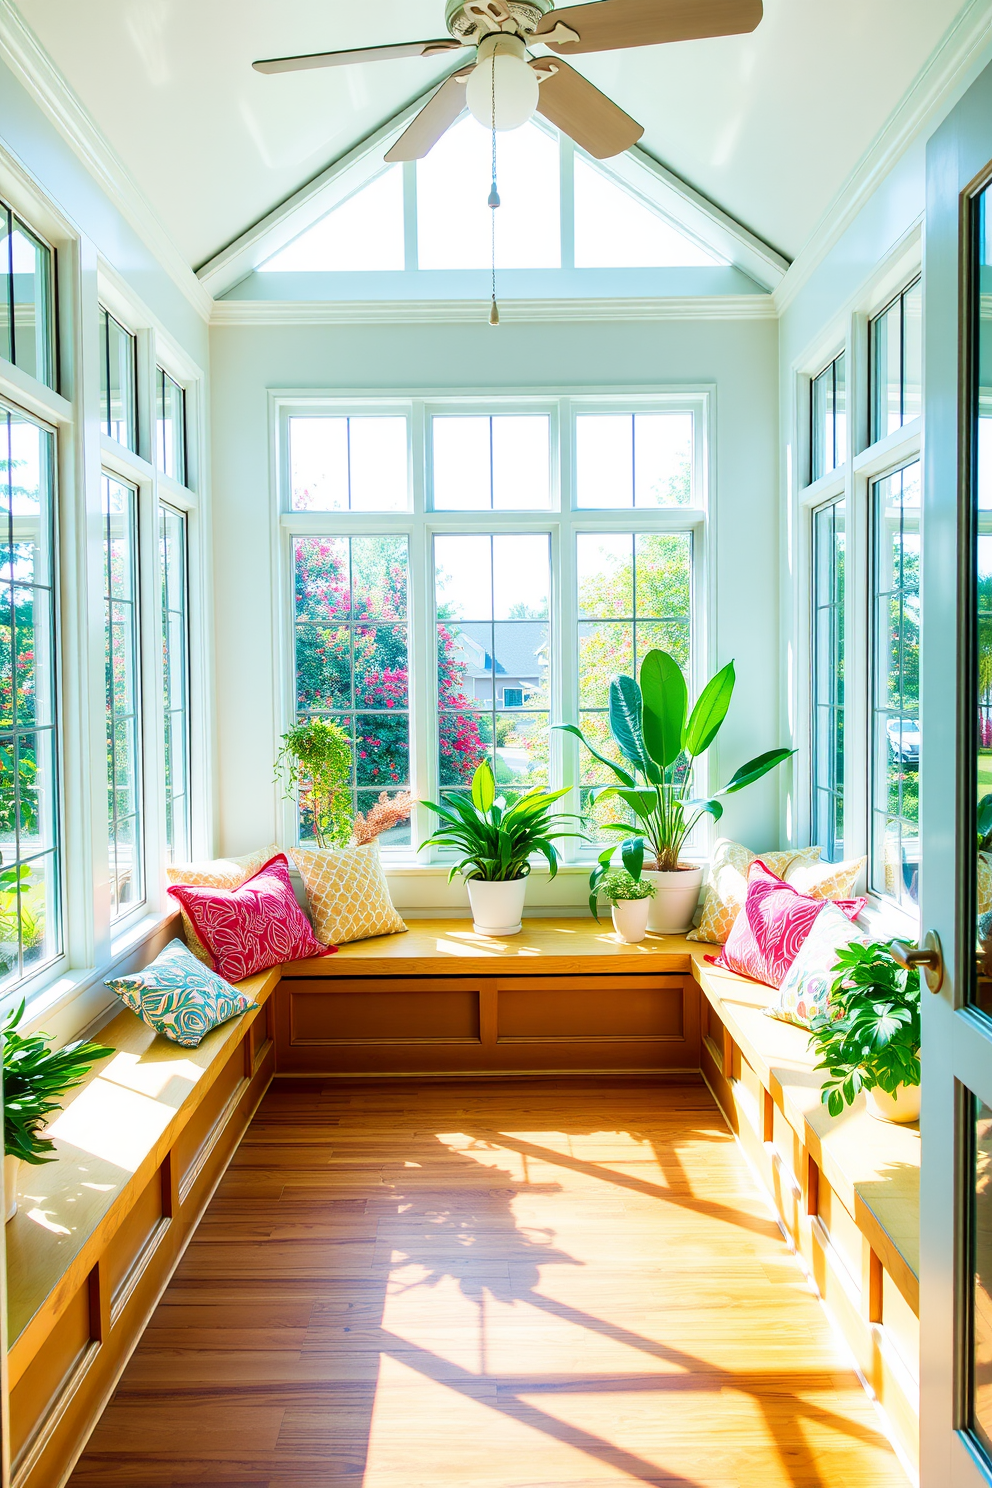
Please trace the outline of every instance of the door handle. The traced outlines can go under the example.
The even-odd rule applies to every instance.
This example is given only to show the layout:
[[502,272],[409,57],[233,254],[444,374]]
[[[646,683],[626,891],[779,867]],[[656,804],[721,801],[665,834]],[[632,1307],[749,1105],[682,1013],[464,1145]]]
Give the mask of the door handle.
[[933,993],[938,993],[943,985],[944,975],[944,963],[940,939],[935,931],[931,930],[926,933],[922,946],[917,947],[896,939],[889,946],[890,953],[897,964],[906,969],[918,968],[923,971],[929,990]]

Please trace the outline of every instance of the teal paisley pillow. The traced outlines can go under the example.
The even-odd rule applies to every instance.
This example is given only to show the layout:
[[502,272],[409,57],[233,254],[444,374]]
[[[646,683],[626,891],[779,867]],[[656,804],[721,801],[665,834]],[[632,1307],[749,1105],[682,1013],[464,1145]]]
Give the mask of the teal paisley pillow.
[[257,1005],[251,998],[218,976],[193,955],[181,941],[176,939],[163,949],[150,965],[137,972],[109,979],[104,984],[147,1024],[177,1044],[196,1048],[211,1029],[244,1012],[255,1009]]

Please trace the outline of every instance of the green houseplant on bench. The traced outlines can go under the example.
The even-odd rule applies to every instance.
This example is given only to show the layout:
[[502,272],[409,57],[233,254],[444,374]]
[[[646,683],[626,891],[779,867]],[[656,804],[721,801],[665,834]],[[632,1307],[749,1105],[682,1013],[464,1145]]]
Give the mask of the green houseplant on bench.
[[3,1041],[4,1171],[5,1218],[8,1222],[16,1211],[17,1168],[20,1162],[36,1165],[53,1161],[54,1142],[41,1134],[51,1114],[60,1109],[62,1095],[81,1083],[96,1062],[111,1055],[114,1051],[91,1042],[78,1041],[60,1049],[52,1049],[45,1034],[23,1035],[16,1030],[26,1007],[23,1003],[10,1014],[0,1031]]
[[519,933],[531,856],[539,852],[546,858],[552,879],[557,873],[559,854],[553,843],[567,837],[584,838],[585,833],[568,830],[566,823],[577,818],[550,810],[555,802],[567,793],[567,788],[551,791],[538,787],[516,796],[498,796],[491,766],[484,760],[475,771],[469,796],[453,790],[442,803],[423,802],[440,819],[438,828],[420,847],[434,846],[461,854],[447,875],[449,884],[459,872],[465,878],[476,932],[483,934],[504,935]]
[[916,1120],[920,1111],[920,970],[898,966],[885,943],[851,944],[838,950],[828,1010],[812,1020],[810,1044],[821,1057],[816,1069],[828,1073],[820,1096],[832,1115],[837,1116],[864,1090],[869,1111],[877,1118],[901,1123]]
[[[636,831],[641,832],[654,862],[643,871],[658,891],[647,918],[650,931],[680,935],[689,929],[698,900],[703,869],[681,862],[681,850],[697,824],[707,815],[717,822],[724,813],[720,798],[739,792],[770,772],[796,752],[787,748],[771,749],[740,766],[725,787],[703,800],[692,796],[694,768],[714,742],[726,718],[737,680],[732,660],[708,682],[689,713],[687,686],[679,663],[669,653],[655,648],[647,653],[641,666],[640,683],[623,674],[610,682],[608,723],[623,766],[598,752],[575,724],[557,725],[577,737],[620,783],[596,791],[596,802],[617,798],[628,809]],[[601,824],[601,830],[630,836],[631,820]]]

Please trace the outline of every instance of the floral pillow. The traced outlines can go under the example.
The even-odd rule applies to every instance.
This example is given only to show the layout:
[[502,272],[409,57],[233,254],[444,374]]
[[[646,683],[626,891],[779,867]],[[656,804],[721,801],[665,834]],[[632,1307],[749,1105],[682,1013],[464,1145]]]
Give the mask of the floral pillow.
[[298,904],[290,880],[287,858],[280,853],[244,884],[235,890],[173,885],[167,890],[187,911],[198,936],[212,958],[214,970],[234,983],[268,968],[294,960],[329,955],[335,948],[321,944],[315,937],[310,923]]
[[[716,966],[777,988],[781,985],[820,913],[826,908],[828,902],[804,895],[776,875],[759,859],[750,865],[745,904],[720,955],[713,962]],[[841,901],[838,906],[850,919],[857,918],[867,900]]]
[[[265,864],[279,854],[279,847],[273,844],[267,848],[258,850],[246,856],[169,865],[166,871],[170,884],[231,889],[236,889],[260,871]],[[198,937],[192,921],[184,908],[181,908],[186,945],[194,955],[206,965],[211,965],[211,955]]]
[[768,1016],[809,1029],[814,1018],[829,1011],[831,985],[835,979],[834,967],[839,949],[856,942],[866,943],[866,938],[853,929],[849,916],[836,904],[828,903],[823,908],[780,986],[777,1000],[766,1009]]
[[151,964],[140,971],[109,979],[104,983],[143,1021],[170,1040],[185,1047],[196,1047],[211,1029],[257,1006],[250,996],[223,980],[196,958],[180,940],[176,939],[163,949]]

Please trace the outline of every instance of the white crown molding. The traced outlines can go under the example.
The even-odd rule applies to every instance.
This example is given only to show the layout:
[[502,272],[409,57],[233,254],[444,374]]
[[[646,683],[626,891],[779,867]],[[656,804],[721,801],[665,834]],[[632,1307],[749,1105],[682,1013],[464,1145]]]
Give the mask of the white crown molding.
[[209,321],[212,300],[141,190],[83,104],[9,0],[0,0],[0,56],[63,136],[107,196],[126,219],[203,320]]
[[[211,326],[297,326],[365,324],[374,323],[409,324],[425,323],[444,324],[488,323],[489,301],[476,300],[315,302],[226,300],[214,302]],[[771,294],[697,297],[507,300],[500,303],[501,321],[512,323],[556,323],[586,321],[642,322],[712,320],[774,320],[777,314]]]
[[934,51],[890,117],[828,206],[779,286],[774,291],[776,310],[781,315],[787,309],[927,122],[950,100],[992,41],[992,0],[970,0]]

